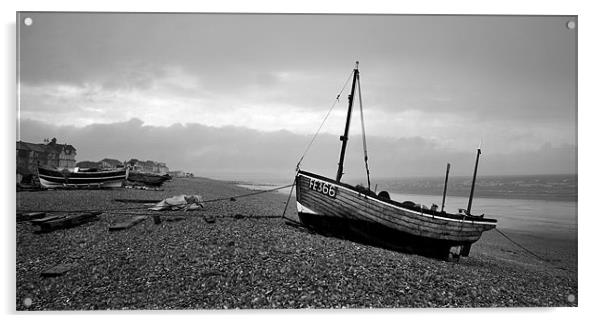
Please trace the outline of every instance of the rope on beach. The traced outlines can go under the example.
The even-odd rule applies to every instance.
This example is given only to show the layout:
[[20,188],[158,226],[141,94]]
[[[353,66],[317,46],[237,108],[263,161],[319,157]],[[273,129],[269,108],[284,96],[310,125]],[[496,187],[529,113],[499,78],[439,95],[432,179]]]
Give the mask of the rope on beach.
[[246,197],[256,195],[275,191],[293,186],[295,184],[290,184],[288,185],[282,186],[266,190],[263,190],[245,194],[234,196],[219,198],[214,199],[210,200],[202,201],[202,203],[207,203],[233,199],[238,198]]
[[509,237],[500,230],[498,228],[494,228],[495,230],[508,240],[517,246],[521,248],[525,251],[531,255],[544,262],[550,263],[551,264],[548,260],[542,257],[531,251],[519,243],[515,241]]
[[[114,208],[108,209],[91,209],[69,210],[39,210],[19,211],[25,213],[39,212],[52,213],[59,213],[82,212],[115,212],[131,210],[137,210],[148,209],[148,206],[139,206],[135,207]],[[201,203],[208,203],[246,197],[275,191],[293,186],[294,186],[294,182],[293,184],[286,185],[266,190],[257,191],[250,193],[232,196],[219,198],[203,201]]]
[[559,266],[544,258],[538,255],[534,252],[528,249],[519,243],[515,241],[508,236],[500,230],[498,228],[494,228],[495,232],[496,231],[505,238],[514,244],[522,249],[529,254],[543,262],[555,268],[562,270],[573,272],[573,270],[572,269]]

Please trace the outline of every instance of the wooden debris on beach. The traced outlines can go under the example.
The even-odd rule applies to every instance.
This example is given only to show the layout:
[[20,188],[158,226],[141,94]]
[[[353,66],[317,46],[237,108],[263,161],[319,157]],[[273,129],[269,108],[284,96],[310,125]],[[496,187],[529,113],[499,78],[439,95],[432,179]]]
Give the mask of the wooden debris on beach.
[[17,222],[28,221],[36,219],[40,219],[46,217],[46,213],[44,212],[26,212],[28,213],[17,212],[16,216]]
[[80,212],[78,213],[70,213],[63,215],[59,215],[41,218],[42,219],[35,219],[30,221],[31,223],[40,227],[40,232],[44,233],[49,232],[60,229],[64,229],[74,227],[86,223],[99,220],[98,215],[102,214],[102,212]]
[[139,223],[145,220],[148,217],[145,215],[140,215],[142,216],[137,216],[130,219],[126,221],[122,222],[112,225],[109,227],[109,231],[124,230],[130,228]]
[[160,224],[161,222],[161,217],[158,215],[153,215],[152,218],[153,218],[154,224]]
[[168,222],[174,222],[178,221],[185,220],[185,217],[183,216],[171,216],[169,217],[165,217],[164,220]]
[[43,277],[54,277],[61,276],[72,269],[76,267],[76,264],[67,263],[65,264],[60,264],[53,267],[47,269],[42,272],[41,275]]
[[35,225],[38,225],[45,222],[53,220],[60,219],[66,217],[66,215],[49,215],[51,216],[46,216],[42,218],[30,220],[31,223]]

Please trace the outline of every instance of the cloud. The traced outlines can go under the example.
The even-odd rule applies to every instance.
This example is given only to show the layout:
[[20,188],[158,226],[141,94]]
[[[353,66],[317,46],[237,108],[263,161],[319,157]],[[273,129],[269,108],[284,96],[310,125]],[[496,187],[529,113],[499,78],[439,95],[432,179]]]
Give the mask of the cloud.
[[[243,144],[277,148],[263,153],[284,164],[296,163],[273,153],[278,150],[288,151],[287,156],[301,150],[321,122],[351,70],[355,60],[360,60],[361,82],[367,133],[374,137],[369,142],[376,152],[395,153],[397,165],[374,155],[375,169],[407,173],[406,164],[434,173],[437,164],[458,154],[455,164],[473,164],[468,156],[481,140],[488,151],[504,155],[490,161],[503,160],[507,156],[526,157],[525,166],[546,153],[539,148],[548,141],[554,147],[576,147],[576,33],[566,28],[566,17],[422,16],[320,15],[151,14],[31,13],[35,23],[31,28],[21,26],[19,33],[20,116],[24,125],[32,121],[56,125],[47,132],[72,130],[77,135],[93,131],[125,125],[151,137],[158,133],[172,141],[199,137],[199,132],[218,142],[230,133],[267,140],[263,143],[230,140],[221,150],[211,142],[200,141],[202,147],[180,152],[189,158],[221,159],[219,164],[231,170],[241,168],[231,156],[241,156],[228,148]],[[331,136],[318,151],[326,163],[336,163],[339,137],[345,120],[348,86],[322,130]],[[272,133],[289,134],[288,146],[268,140]],[[351,135],[361,134],[357,108],[352,118]],[[399,138],[422,138],[424,143],[405,141]],[[242,157],[252,160],[260,158],[250,153]],[[152,151],[155,147],[149,144],[141,152]],[[423,153],[417,146],[430,147]],[[50,135],[39,134],[37,141]],[[540,160],[545,165],[557,164]]]
[[[199,176],[248,178],[259,173],[274,176],[292,177],[297,162],[311,139],[310,135],[301,135],[286,131],[265,132],[241,127],[211,127],[195,123],[177,124],[166,127],[148,126],[138,119],[108,124],[92,124],[84,127],[60,126],[25,119],[21,121],[21,138],[26,141],[41,142],[43,138],[56,137],[59,142],[75,145],[77,152],[76,160],[99,160],[106,157],[124,160],[132,158],[157,160],[166,162],[170,168],[191,171]],[[475,152],[451,150],[431,140],[420,137],[387,138],[381,137],[368,137],[369,161],[372,175],[376,177],[401,176],[438,176],[442,173],[447,162],[453,163],[453,175],[471,175]],[[576,173],[576,147],[569,145],[558,147],[547,145],[536,151],[516,153],[500,151],[485,150],[478,174]],[[325,134],[319,136],[306,155],[302,167],[332,177],[336,173],[340,144],[337,136]],[[346,178],[360,178],[365,174],[361,139],[357,136],[351,136],[345,166]]]
[[[388,113],[418,110],[426,112],[468,115],[484,120],[492,117],[510,120],[557,120],[574,116],[576,96],[576,34],[565,29],[566,17],[418,16],[273,15],[149,14],[33,13],[34,26],[20,30],[20,76],[23,84],[66,84],[76,86],[94,84],[106,89],[138,90],[143,93],[168,87],[159,80],[177,77],[191,87],[187,97],[205,98],[212,95],[230,103],[247,103],[254,105],[300,106],[307,110],[320,111],[327,108],[342,84],[356,59],[361,60],[362,80],[366,101]],[[159,91],[171,99],[175,91]]]

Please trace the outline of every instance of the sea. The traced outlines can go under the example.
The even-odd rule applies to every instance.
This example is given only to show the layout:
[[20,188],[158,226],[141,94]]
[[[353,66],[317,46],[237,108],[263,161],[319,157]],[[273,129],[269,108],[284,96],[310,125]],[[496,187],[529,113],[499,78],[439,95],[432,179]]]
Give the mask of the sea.
[[[507,229],[537,235],[551,235],[571,239],[577,237],[577,223],[578,177],[574,175],[526,175],[504,176],[482,176],[477,178],[471,210],[472,214],[483,214],[487,217],[497,219],[499,230]],[[467,209],[472,181],[471,177],[449,177],[445,205],[443,200],[444,179],[432,177],[414,177],[410,178],[371,178],[371,188],[378,192],[387,190],[394,201],[410,201],[428,206],[436,204],[440,211],[442,206],[447,213],[457,212],[460,208]],[[271,179],[267,181],[256,180],[236,183],[240,186],[256,190],[270,189],[292,183],[291,179]],[[344,182],[354,185],[358,184],[366,186],[366,179],[344,179]],[[289,194],[290,190],[285,188],[277,191],[283,194]]]

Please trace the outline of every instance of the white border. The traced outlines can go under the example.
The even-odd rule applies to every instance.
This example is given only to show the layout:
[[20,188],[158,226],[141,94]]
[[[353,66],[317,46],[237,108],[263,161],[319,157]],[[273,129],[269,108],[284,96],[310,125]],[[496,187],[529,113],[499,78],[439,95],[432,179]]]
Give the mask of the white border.
[[3,186],[1,197],[7,215],[4,219],[4,264],[2,271],[5,286],[1,303],[6,322],[20,321],[33,322],[46,321],[79,322],[83,319],[90,321],[103,322],[108,319],[131,320],[143,315],[145,321],[158,322],[165,320],[165,315],[177,315],[179,321],[202,321],[237,322],[241,320],[256,322],[304,322],[309,319],[313,321],[340,319],[351,322],[364,322],[378,316],[379,322],[397,322],[401,320],[419,320],[423,322],[461,322],[472,321],[503,322],[521,320],[555,322],[589,321],[599,316],[599,292],[602,288],[600,281],[596,276],[600,263],[597,237],[602,223],[598,214],[599,186],[602,181],[598,168],[602,155],[599,148],[599,124],[602,119],[599,100],[602,50],[599,39],[602,34],[600,9],[597,1],[577,0],[572,1],[562,0],[538,1],[510,0],[494,2],[488,1],[458,1],[431,0],[400,2],[382,0],[342,1],[307,0],[299,2],[257,0],[253,1],[231,0],[197,2],[181,0],[161,1],[130,1],[116,0],[94,1],[56,0],[52,1],[34,0],[8,0],[1,3],[2,8],[4,45],[1,50],[4,75],[2,87],[4,101],[3,116],[3,148],[2,169],[14,175],[14,145],[16,134],[15,111],[15,10],[154,11],[253,12],[332,12],[456,14],[578,14],[579,44],[579,188],[579,308],[527,309],[432,309],[361,311],[265,311],[260,315],[256,312],[191,311],[181,312],[165,311],[118,313],[97,312],[74,315],[70,313],[37,313],[33,315],[14,315],[15,258],[14,219],[8,215],[14,214],[14,187],[9,179]]

